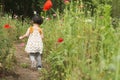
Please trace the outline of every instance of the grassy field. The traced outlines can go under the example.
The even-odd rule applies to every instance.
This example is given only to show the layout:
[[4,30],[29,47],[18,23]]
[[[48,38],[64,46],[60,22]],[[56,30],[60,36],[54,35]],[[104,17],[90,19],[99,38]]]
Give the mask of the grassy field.
[[[109,5],[105,5],[104,8],[104,12],[103,16],[99,15],[99,9],[94,17],[87,17],[85,16],[83,11],[76,7],[78,6],[69,5],[69,9],[65,9],[63,15],[58,12],[56,12],[57,16],[55,17],[50,16],[50,19],[46,19],[46,15],[44,21],[44,23],[40,26],[43,28],[44,34],[44,54],[43,52],[44,61],[48,67],[47,69],[43,69],[42,71],[43,75],[40,80],[119,80],[120,78],[119,73],[120,75],[120,48],[119,50],[120,44],[120,30],[119,26],[120,24],[118,24],[118,26],[115,30],[113,25],[112,27],[112,19],[110,16],[110,12],[111,8]],[[0,19],[1,23],[0,24],[1,28],[0,33],[0,37],[4,37],[0,39],[0,44],[1,42],[0,49],[0,59],[0,63],[1,65],[5,65],[9,66],[5,68],[10,69],[13,67],[9,65],[15,65],[11,63],[13,62],[13,58],[11,58],[11,55],[14,55],[14,47],[12,47],[15,41],[19,42],[18,37],[22,34],[24,34],[27,28],[30,27],[29,21],[23,23],[23,26],[22,24],[19,20],[8,18],[8,16],[6,16]],[[5,24],[8,24],[12,27],[8,29],[3,28]],[[63,39],[60,42],[59,39]],[[24,43],[27,40],[23,40]],[[6,61],[6,63],[3,62]]]

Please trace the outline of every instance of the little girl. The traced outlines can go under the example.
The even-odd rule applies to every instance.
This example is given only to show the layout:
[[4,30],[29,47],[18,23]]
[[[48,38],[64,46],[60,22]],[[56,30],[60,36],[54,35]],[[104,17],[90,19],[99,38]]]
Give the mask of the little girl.
[[29,37],[26,45],[25,50],[28,54],[29,53],[30,58],[31,62],[31,66],[32,68],[36,68],[37,67],[39,69],[41,69],[42,65],[41,59],[41,55],[43,50],[43,44],[42,40],[43,38],[43,34],[42,30],[39,26],[43,23],[43,21],[42,17],[36,16],[35,15],[32,19],[33,23],[33,26],[28,28],[27,33],[26,31],[26,35],[25,33],[24,35],[19,37],[19,39],[22,39],[26,37]]

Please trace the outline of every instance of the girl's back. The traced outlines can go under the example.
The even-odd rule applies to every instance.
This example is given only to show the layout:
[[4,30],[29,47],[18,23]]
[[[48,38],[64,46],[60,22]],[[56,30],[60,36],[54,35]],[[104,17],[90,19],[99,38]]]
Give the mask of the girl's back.
[[30,33],[27,43],[25,50],[25,51],[29,53],[29,52],[33,52],[34,53],[38,52],[42,53],[43,44],[41,35],[42,33],[42,32],[41,28],[34,26],[32,27],[30,27]]

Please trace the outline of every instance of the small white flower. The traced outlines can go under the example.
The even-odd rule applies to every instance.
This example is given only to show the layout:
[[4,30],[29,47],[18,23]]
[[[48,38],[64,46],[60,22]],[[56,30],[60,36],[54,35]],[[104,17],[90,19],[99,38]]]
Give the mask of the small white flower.
[[35,12],[34,10],[34,14],[37,14],[36,10]]
[[58,15],[54,14],[53,14],[54,17]]
[[10,19],[13,17],[9,16]]
[[50,20],[50,18],[46,18],[46,20]]
[[92,21],[92,19],[86,19],[85,22],[91,23]]

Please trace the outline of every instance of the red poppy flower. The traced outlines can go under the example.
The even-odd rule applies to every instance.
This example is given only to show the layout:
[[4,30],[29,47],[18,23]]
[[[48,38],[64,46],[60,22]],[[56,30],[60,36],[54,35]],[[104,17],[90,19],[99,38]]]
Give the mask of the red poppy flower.
[[63,38],[58,38],[58,41],[56,42],[60,43],[63,42]]
[[4,27],[4,28],[8,29],[11,28],[9,24],[5,24]]
[[52,7],[52,3],[51,0],[47,0],[44,5],[43,7],[43,11],[47,11],[48,10]]

